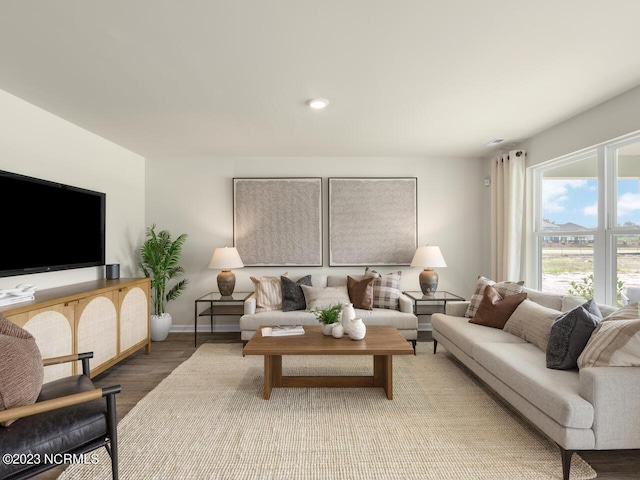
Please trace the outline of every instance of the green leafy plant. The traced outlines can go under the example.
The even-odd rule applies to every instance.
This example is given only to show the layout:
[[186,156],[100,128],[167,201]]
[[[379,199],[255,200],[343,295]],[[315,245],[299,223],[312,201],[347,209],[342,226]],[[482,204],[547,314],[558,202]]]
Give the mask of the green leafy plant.
[[340,316],[342,311],[342,305],[338,304],[339,305],[330,305],[320,310],[316,309],[311,311],[321,323],[325,324],[329,324],[336,323],[340,320]]
[[[583,277],[578,281],[571,281],[568,291],[569,295],[574,295],[589,299],[593,299],[594,288],[593,284],[594,278],[594,274],[590,274]],[[621,307],[622,301],[622,290],[624,286],[624,282],[618,279],[616,283],[617,295],[617,305]]]
[[[184,274],[184,269],[178,265],[184,243],[188,235],[183,234],[173,241],[171,235],[166,229],[156,233],[154,224],[146,230],[146,240],[140,248],[141,259],[139,266],[146,277],[151,279],[152,301],[153,309],[156,315],[164,315],[166,303],[177,298],[183,292],[188,282],[187,278],[181,279]],[[172,279],[178,282],[167,290],[168,284]]]

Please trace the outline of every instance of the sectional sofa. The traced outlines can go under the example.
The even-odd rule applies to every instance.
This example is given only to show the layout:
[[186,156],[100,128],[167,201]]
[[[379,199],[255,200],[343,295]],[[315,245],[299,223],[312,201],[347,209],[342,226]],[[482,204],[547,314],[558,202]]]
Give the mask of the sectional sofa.
[[[593,367],[569,370],[554,370],[546,367],[546,353],[537,346],[501,329],[470,323],[465,313],[469,302],[447,303],[446,314],[433,314],[432,319],[435,355],[440,344],[560,447],[564,479],[568,479],[572,452],[585,450],[640,449],[640,367]],[[524,288],[530,301],[565,313],[585,301],[568,296],[549,294]],[[613,312],[615,308],[599,305],[601,312],[605,316]]]

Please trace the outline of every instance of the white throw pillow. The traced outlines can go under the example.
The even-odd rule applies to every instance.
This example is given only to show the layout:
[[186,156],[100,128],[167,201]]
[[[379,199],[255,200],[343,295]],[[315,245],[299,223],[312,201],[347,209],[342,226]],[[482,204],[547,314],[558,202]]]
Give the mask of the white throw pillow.
[[538,304],[526,298],[513,313],[504,326],[504,331],[517,336],[531,343],[546,352],[552,325],[555,319],[562,314],[562,312]]
[[342,305],[346,303],[350,303],[347,286],[329,287],[315,287],[303,285],[300,285],[304,293],[306,304],[306,309],[309,311],[318,309],[322,309],[330,305]]
[[616,320],[602,321],[596,328],[578,359],[578,368],[609,366],[640,366],[640,319],[630,319],[628,320]]
[[270,276],[260,276],[256,277],[252,276],[250,278],[254,285],[254,289],[256,301],[256,312],[260,312],[278,310],[282,310],[282,290],[280,277]]

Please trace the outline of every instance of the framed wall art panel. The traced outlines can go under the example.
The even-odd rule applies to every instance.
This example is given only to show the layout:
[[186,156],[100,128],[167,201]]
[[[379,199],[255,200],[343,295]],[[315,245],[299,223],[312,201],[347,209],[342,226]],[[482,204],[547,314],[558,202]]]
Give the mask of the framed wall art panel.
[[329,266],[409,265],[417,248],[417,178],[329,178]]
[[245,266],[322,266],[322,178],[234,178],[234,243]]

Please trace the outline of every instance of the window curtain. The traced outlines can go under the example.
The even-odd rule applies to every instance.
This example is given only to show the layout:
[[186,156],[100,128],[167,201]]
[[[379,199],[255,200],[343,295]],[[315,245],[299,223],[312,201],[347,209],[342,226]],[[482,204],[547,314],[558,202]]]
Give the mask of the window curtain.
[[521,150],[513,150],[492,160],[492,186],[491,193],[492,225],[492,278],[496,281],[520,281],[522,276],[521,267],[523,238],[525,185],[525,152]]

